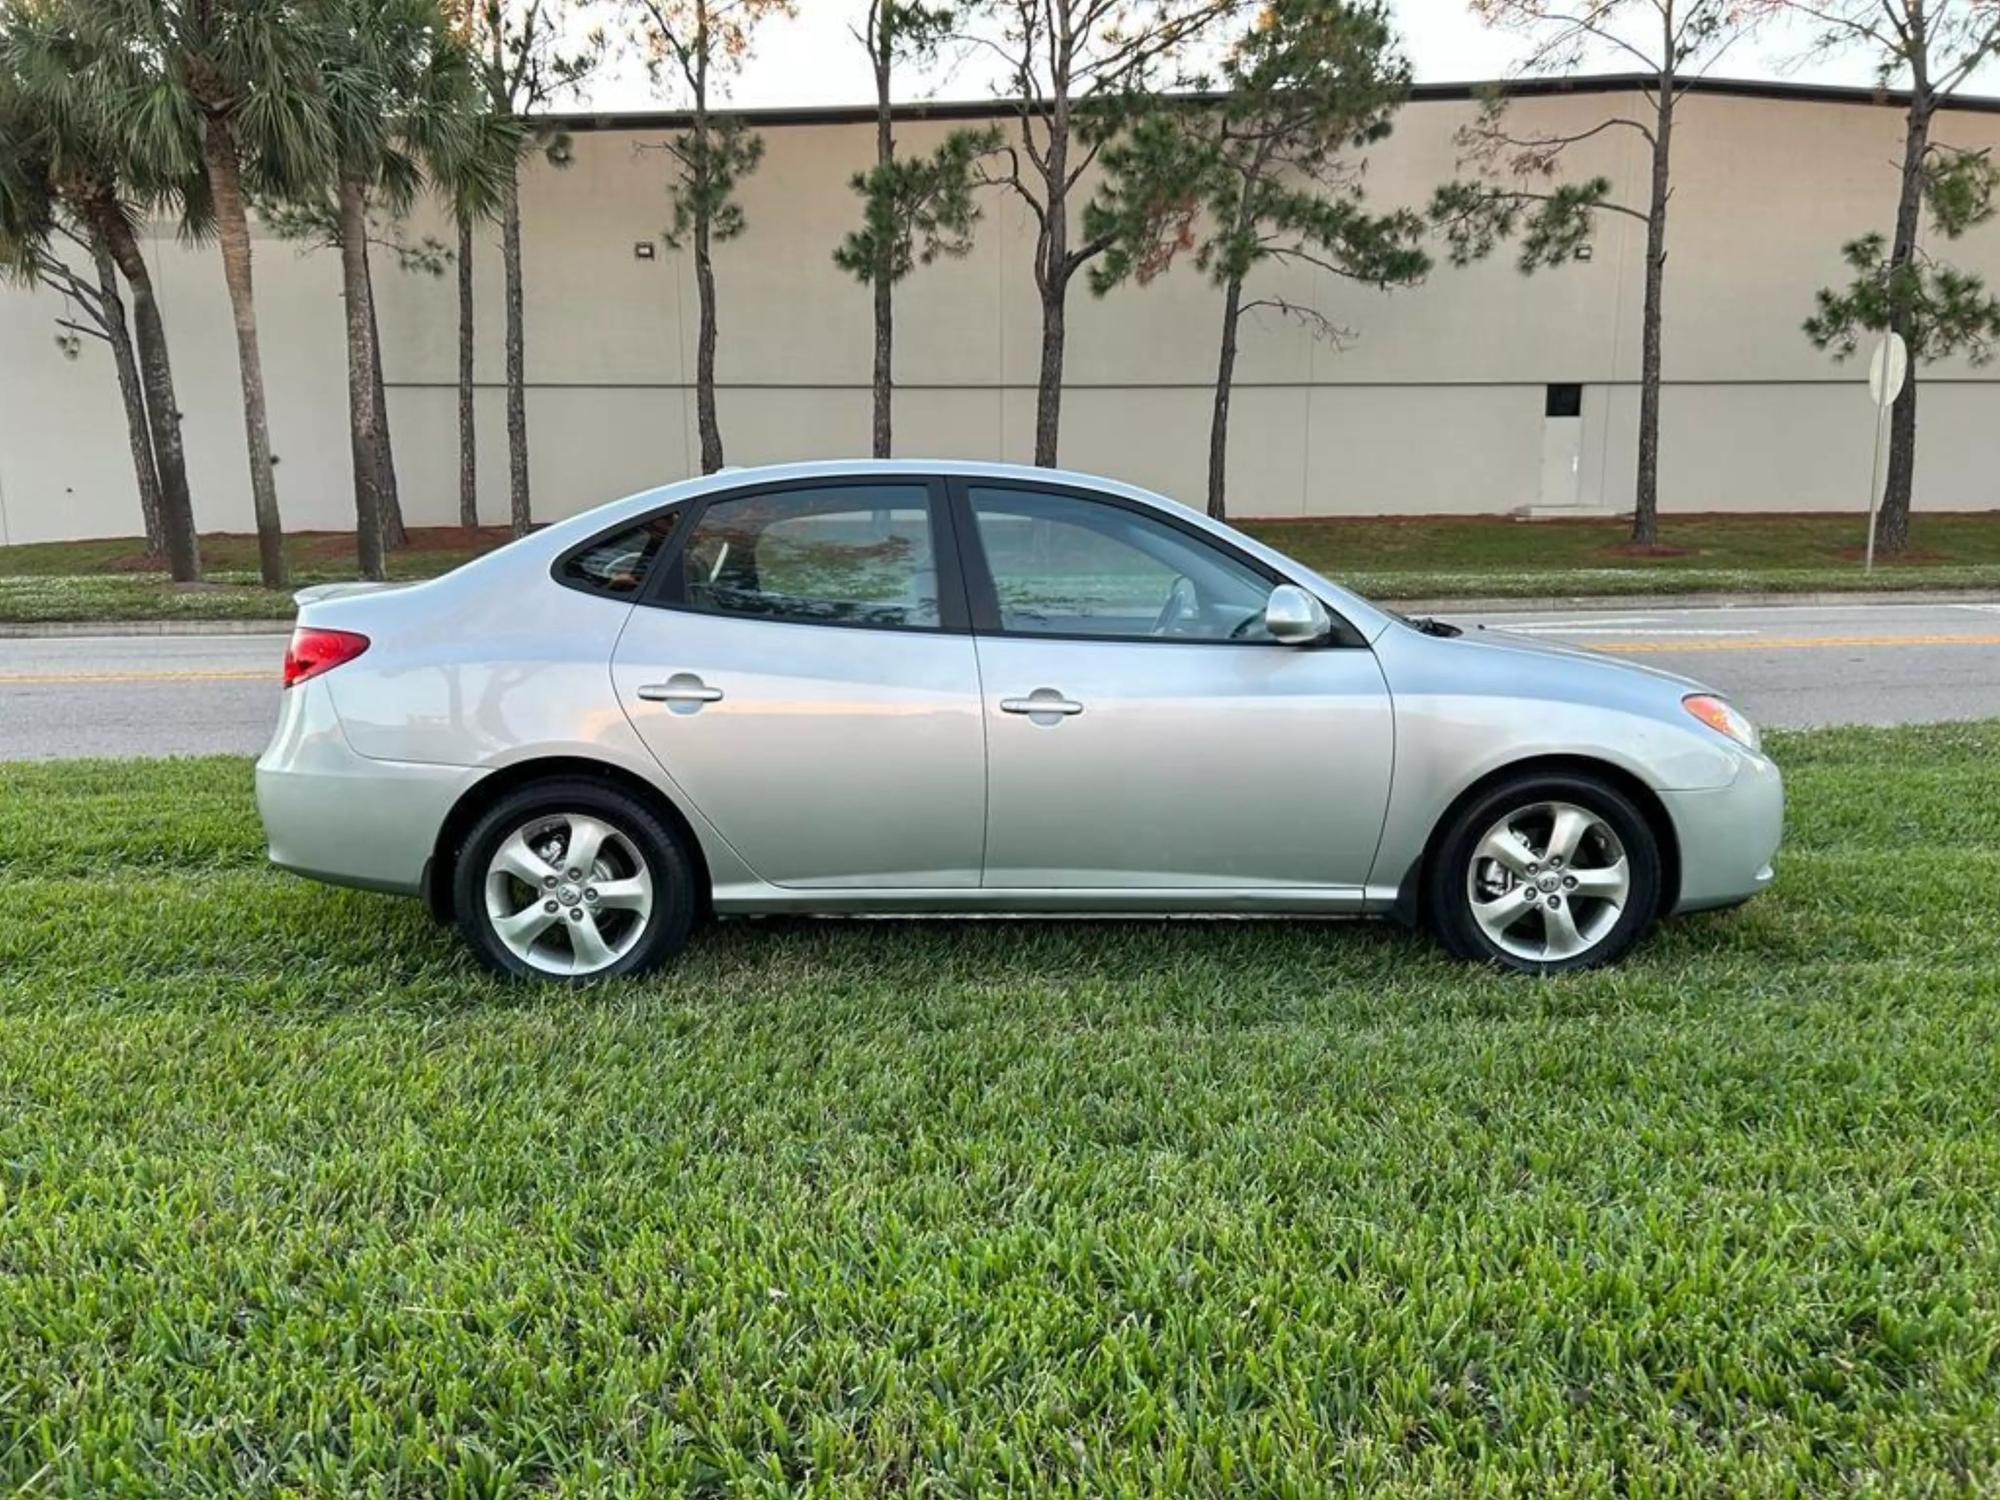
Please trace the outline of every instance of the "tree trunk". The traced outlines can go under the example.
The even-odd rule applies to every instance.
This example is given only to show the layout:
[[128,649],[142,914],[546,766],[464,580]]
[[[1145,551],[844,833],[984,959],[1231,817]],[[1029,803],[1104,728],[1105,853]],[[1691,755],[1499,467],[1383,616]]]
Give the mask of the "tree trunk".
[[1040,466],[1053,467],[1057,466],[1065,358],[1066,314],[1064,289],[1056,287],[1042,293],[1042,330],[1038,382],[1034,463]]
[[1069,127],[1066,87],[1057,87],[1047,126],[1046,168],[1042,173],[1047,194],[1038,239],[1035,280],[1043,312],[1038,376],[1034,463],[1046,467],[1056,467],[1058,456],[1066,338],[1066,299],[1068,279],[1067,162]]
[[697,382],[697,415],[702,473],[715,473],[726,463],[716,408],[715,363],[717,336],[716,299],[712,258],[712,178],[714,169],[709,132],[707,85],[710,48],[708,0],[699,0],[695,8],[696,28],[694,47],[694,127],[702,180],[695,184],[694,248],[698,306]]
[[384,550],[400,550],[408,545],[407,530],[400,505],[399,485],[396,476],[383,370],[378,310],[373,294],[372,272],[367,244],[363,241],[363,281],[367,289],[371,361],[371,395],[375,411],[378,496]]
[[[1887,476],[1876,523],[1875,554],[1893,558],[1908,549],[1914,478],[1918,413],[1917,330],[1908,297],[1896,296],[1891,299],[1890,329],[1903,337],[1911,352],[1908,377],[1890,412]],[[1902,167],[1902,180],[1888,271],[1892,286],[1915,258],[1922,205],[1922,170],[1928,148],[1931,108],[1920,85],[1908,111]]]
[[276,492],[252,281],[251,246],[235,141],[228,121],[212,117],[207,122],[204,153],[236,339],[253,502],[258,538],[260,573],[265,588],[284,588],[288,578]]
[[161,513],[160,485],[139,373],[114,262],[102,236],[93,233],[89,241],[103,303],[103,320],[113,356],[127,428],[128,440],[142,513],[146,556],[157,559],[165,556],[166,546]]
[[380,492],[379,434],[372,382],[373,322],[365,264],[366,244],[365,187],[357,177],[343,173],[339,181],[340,254],[344,288],[351,454],[356,516],[357,562],[361,578],[372,580],[385,579]]
[[1631,541],[1640,547],[1658,543],[1658,477],[1661,391],[1663,356],[1663,300],[1666,226],[1670,185],[1670,151],[1675,85],[1671,45],[1661,75],[1654,136],[1646,242],[1642,326],[1641,377],[1636,486]]
[[114,208],[101,207],[91,214],[91,224],[131,289],[135,345],[154,462],[159,481],[160,517],[170,577],[177,582],[197,582],[201,576],[198,538],[195,527],[180,431],[180,412],[176,401],[165,334],[148,266],[128,222]]
[[1909,549],[1910,517],[1913,494],[1918,412],[1918,383],[1912,369],[1890,412],[1888,454],[1885,487],[1876,522],[1875,553],[1880,558],[1895,558]]
[[709,240],[709,227],[705,210],[699,210],[694,232],[695,262],[698,303],[697,384],[697,415],[702,473],[714,473],[723,466],[725,459],[716,406],[715,371],[717,335],[716,296]]
[[1207,514],[1218,520],[1226,519],[1226,468],[1228,424],[1241,305],[1242,279],[1234,276],[1227,284],[1214,398],[1208,459]]
[[511,164],[503,196],[502,243],[505,284],[505,334],[506,416],[509,456],[510,523],[514,536],[526,535],[532,526],[528,468],[527,429],[525,408],[521,228],[519,197],[518,163]]
[[[890,458],[892,450],[893,364],[893,250],[885,223],[876,224],[876,261],[873,280],[874,341],[872,452],[876,459]],[[877,93],[876,140],[878,170],[885,171],[893,165],[895,153],[890,95],[893,6],[878,6],[876,23],[878,30],[875,70]]]
[[473,230],[470,216],[458,217],[458,260],[457,271],[459,314],[458,341],[459,520],[462,526],[471,530],[478,525],[474,392],[474,361]]
[[893,355],[893,289],[887,277],[878,274],[873,290],[874,322],[872,453],[876,459],[888,458],[892,455]]

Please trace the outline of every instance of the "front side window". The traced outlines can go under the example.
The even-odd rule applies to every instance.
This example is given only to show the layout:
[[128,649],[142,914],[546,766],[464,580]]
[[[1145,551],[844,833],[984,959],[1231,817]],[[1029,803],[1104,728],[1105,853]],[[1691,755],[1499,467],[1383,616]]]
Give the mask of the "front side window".
[[636,595],[654,559],[682,513],[677,510],[657,515],[622,531],[597,540],[569,555],[559,566],[557,576],[563,582],[586,591],[616,597]]
[[710,503],[691,531],[681,558],[682,603],[704,611],[797,622],[931,629],[940,626],[939,587],[927,492],[920,484],[824,487],[749,495]]
[[975,486],[968,491],[976,528],[993,579],[1001,629],[1008,633],[1269,643],[1263,615],[1272,584],[1256,570],[1177,527],[1126,507],[1069,495]]

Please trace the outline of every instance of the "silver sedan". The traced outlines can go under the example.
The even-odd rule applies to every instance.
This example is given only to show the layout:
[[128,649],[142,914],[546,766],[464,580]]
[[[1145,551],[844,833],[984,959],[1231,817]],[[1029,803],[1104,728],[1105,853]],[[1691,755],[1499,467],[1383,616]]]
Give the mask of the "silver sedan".
[[1783,816],[1780,776],[1741,714],[1695,682],[1587,653],[1394,615],[1222,524],[1135,486],[1058,471],[955,462],[833,462],[725,472],[633,496],[561,522],[428,583],[307,590],[288,657],[282,718],[256,777],[273,862],[316,879],[421,896],[499,973],[582,981],[642,971],[674,955],[704,915],[779,913],[1383,914],[1426,926],[1462,957],[1538,974],[1604,964],[1629,951],[1658,916],[1740,903],[1769,884]]

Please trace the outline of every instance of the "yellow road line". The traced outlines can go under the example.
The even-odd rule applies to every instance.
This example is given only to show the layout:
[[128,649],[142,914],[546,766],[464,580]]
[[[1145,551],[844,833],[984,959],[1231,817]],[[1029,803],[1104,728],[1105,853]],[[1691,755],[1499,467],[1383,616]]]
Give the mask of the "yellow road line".
[[1609,653],[1665,653],[1794,649],[1815,649],[2000,645],[2000,634],[1934,634],[1928,635],[1874,636],[1774,637],[1720,640],[1710,639],[1609,644],[1587,643],[1593,649]]
[[270,669],[253,670],[183,670],[0,674],[0,684],[9,686],[28,685],[126,684],[187,681],[278,681],[278,674]]

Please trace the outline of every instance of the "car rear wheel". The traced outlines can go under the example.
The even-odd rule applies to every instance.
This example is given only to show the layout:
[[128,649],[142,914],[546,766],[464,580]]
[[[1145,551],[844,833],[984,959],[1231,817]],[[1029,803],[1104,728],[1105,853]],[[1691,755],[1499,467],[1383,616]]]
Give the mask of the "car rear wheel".
[[480,961],[502,975],[581,983],[646,972],[682,949],[692,929],[696,905],[691,863],[676,834],[645,803],[614,787],[577,777],[529,784],[502,797],[477,823],[461,850],[454,872],[454,903],[460,928]]
[[1505,782],[1476,799],[1452,820],[1429,872],[1427,907],[1444,946],[1462,957],[1528,973],[1546,974],[1606,965],[1625,955],[1648,929],[1658,908],[1661,874],[1658,840],[1630,798],[1606,782],[1583,775],[1527,775]]

